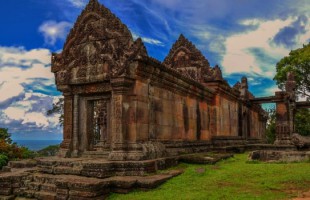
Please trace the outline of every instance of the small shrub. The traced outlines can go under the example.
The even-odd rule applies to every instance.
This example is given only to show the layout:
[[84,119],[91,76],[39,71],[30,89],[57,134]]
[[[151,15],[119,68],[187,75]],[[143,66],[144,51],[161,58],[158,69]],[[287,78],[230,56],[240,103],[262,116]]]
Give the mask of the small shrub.
[[0,154],[0,169],[2,169],[2,167],[7,165],[8,161],[8,157],[6,155],[2,154]]
[[61,145],[51,145],[47,147],[41,150],[40,150],[37,152],[39,156],[44,156],[42,157],[50,156],[54,156],[58,153],[60,146]]

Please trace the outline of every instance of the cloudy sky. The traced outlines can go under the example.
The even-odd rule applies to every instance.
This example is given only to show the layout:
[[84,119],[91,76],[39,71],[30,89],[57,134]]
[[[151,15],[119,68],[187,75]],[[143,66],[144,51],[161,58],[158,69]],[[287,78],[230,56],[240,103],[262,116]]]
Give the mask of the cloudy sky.
[[[275,64],[291,50],[298,48],[310,41],[310,26],[309,22],[310,10],[310,0],[166,0],[98,0],[110,9],[127,25],[135,37],[142,37],[146,45],[149,55],[162,61],[181,32],[199,48],[213,66],[217,64],[221,67],[225,78],[232,85],[244,75],[248,76],[250,88],[256,96],[272,95],[277,88],[273,80],[275,73]],[[62,128],[58,126],[58,116],[46,117],[46,112],[61,95],[55,88],[53,75],[50,71],[50,60],[51,52],[56,52],[61,50],[68,32],[88,0],[0,0],[0,23],[2,27],[0,31],[0,127],[7,127],[12,134],[14,139],[56,139],[61,138]]]

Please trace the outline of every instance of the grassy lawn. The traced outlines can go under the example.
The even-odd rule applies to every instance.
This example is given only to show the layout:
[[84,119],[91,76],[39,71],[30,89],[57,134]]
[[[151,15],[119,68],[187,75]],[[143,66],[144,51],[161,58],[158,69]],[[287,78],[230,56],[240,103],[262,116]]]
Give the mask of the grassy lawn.
[[215,165],[204,165],[180,164],[177,168],[184,168],[185,172],[181,175],[170,180],[156,189],[147,192],[141,191],[135,191],[125,195],[117,194],[112,194],[108,200],[122,199],[127,200],[151,199],[166,200],[188,200],[192,199],[194,200],[219,199],[223,200],[240,199],[272,199],[276,200],[283,199],[289,199],[296,196],[303,191],[310,190],[310,162],[298,163],[283,163],[279,164],[271,163],[251,163],[247,162],[247,158],[248,154],[237,154],[232,158],[222,161]]

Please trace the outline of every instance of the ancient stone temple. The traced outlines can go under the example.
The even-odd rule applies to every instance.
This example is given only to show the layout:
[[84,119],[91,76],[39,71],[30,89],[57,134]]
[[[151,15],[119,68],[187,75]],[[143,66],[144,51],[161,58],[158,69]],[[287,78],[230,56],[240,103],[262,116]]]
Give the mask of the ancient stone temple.
[[65,99],[64,104],[65,115],[64,124],[64,137],[61,146],[61,155],[67,157],[99,157],[111,160],[142,160],[158,158],[185,152],[193,152],[217,147],[234,143],[246,143],[264,138],[266,119],[265,113],[259,105],[248,103],[254,97],[248,89],[248,83],[245,77],[232,88],[222,76],[221,69],[217,66],[211,67],[208,61],[198,49],[187,39],[182,34],[178,39],[163,62],[158,61],[148,55],[145,47],[141,39],[134,40],[130,31],[110,10],[99,4],[97,0],[91,0],[78,18],[66,41],[62,53],[52,55],[52,72],[55,73],[57,87],[63,94]]

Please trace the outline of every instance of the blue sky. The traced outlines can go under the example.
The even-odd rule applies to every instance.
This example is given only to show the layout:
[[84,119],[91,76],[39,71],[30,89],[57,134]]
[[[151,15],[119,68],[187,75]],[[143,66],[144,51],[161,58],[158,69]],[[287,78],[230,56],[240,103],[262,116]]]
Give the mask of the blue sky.
[[[198,47],[213,66],[217,64],[221,67],[225,78],[232,85],[244,75],[248,76],[250,87],[255,96],[272,95],[277,88],[272,80],[275,74],[275,64],[291,50],[298,48],[310,41],[310,4],[309,0],[167,0],[98,0],[113,11],[129,28],[132,32],[134,37],[142,37],[150,56],[162,61],[168,53],[172,45],[182,33]],[[13,0],[7,1],[1,0],[0,13],[0,23],[2,27],[0,31],[0,127],[8,127],[14,139],[62,139],[62,128],[58,126],[58,116],[46,116],[46,112],[61,95],[55,88],[53,75],[50,71],[50,60],[51,52],[60,52],[68,32],[88,0]]]

